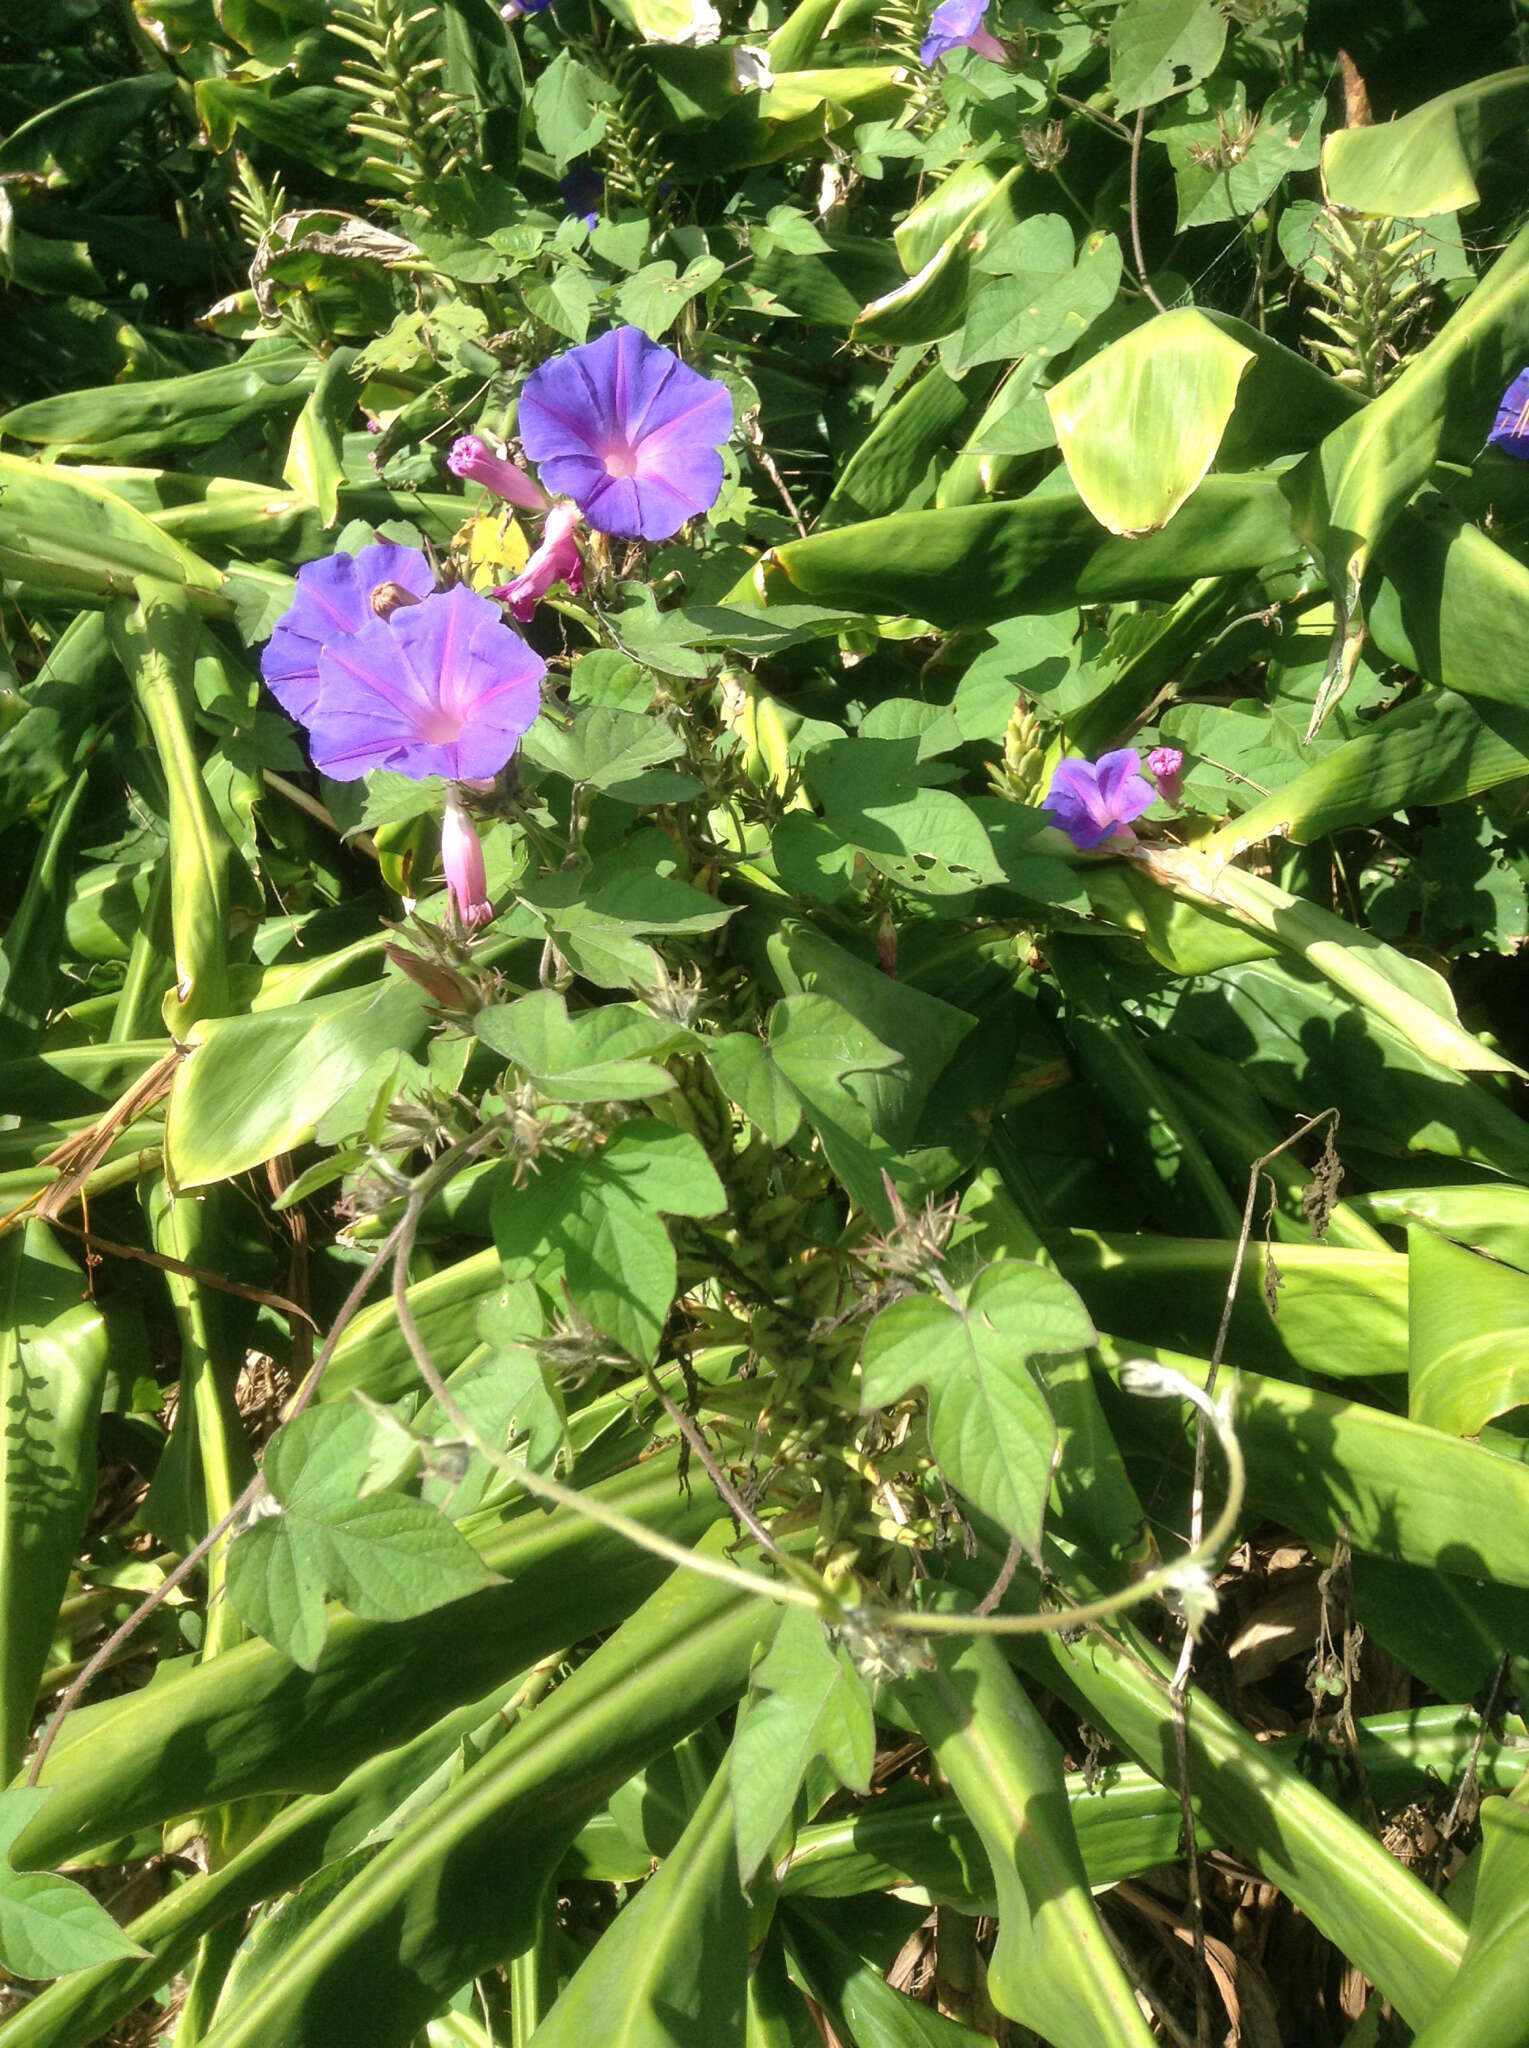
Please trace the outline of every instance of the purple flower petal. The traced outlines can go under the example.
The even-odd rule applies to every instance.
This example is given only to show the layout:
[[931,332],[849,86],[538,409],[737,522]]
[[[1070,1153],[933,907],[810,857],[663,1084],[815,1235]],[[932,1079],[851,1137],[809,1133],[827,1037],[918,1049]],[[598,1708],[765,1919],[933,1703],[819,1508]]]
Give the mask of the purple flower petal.
[[944,0],[932,12],[928,32],[920,48],[920,60],[927,67],[955,49],[968,45],[974,35],[982,31],[988,0]]
[[1529,367],[1515,377],[1504,395],[1488,438],[1488,443],[1520,459],[1529,459]]
[[519,428],[528,456],[538,464],[547,487],[573,497],[591,526],[620,537],[669,538],[686,520],[710,508],[720,491],[723,471],[718,448],[732,430],[732,400],[725,387],[685,366],[677,356],[634,327],[623,327],[554,358],[531,374],[520,397]]
[[1132,748],[1105,754],[1098,762],[1098,784],[1101,806],[1114,822],[1127,823],[1140,816],[1155,800],[1155,791],[1142,775],[1139,753]]
[[310,737],[315,765],[337,780],[354,780],[369,770],[383,767],[419,779],[435,774],[457,781],[490,778],[503,767],[539,711],[544,662],[503,621],[488,600],[459,584],[325,647],[320,658],[320,691]]
[[1130,838],[1129,823],[1152,805],[1156,793],[1140,772],[1139,754],[1130,749],[1108,753],[1097,763],[1069,759],[1058,765],[1042,806],[1070,836],[1079,851],[1090,851],[1122,831]]
[[293,603],[274,629],[261,657],[262,678],[288,714],[305,725],[311,722],[319,690],[319,658],[322,647],[336,638],[355,634],[375,618],[370,601],[374,588],[393,581],[421,599],[435,589],[435,577],[422,552],[393,543],[374,543],[353,556],[339,552],[306,565],[299,571]]
[[540,600],[555,583],[562,581],[574,596],[582,592],[584,580],[583,565],[577,542],[578,514],[572,506],[557,506],[548,516],[540,544],[516,579],[491,594],[507,604],[520,623],[529,623]]

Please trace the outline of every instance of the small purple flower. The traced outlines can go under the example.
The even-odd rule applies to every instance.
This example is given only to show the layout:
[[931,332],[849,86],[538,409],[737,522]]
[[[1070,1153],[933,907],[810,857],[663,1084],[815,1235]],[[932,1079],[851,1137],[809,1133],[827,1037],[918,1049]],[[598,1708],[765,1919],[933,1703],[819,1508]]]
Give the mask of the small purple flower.
[[1181,750],[1168,746],[1159,746],[1150,751],[1147,761],[1147,769],[1156,784],[1158,793],[1166,803],[1177,806],[1181,803],[1183,792],[1184,755]]
[[480,436],[469,434],[455,440],[447,458],[447,466],[453,476],[480,484],[502,498],[524,509],[535,511],[545,509],[546,498],[532,478],[518,465],[494,453]]
[[507,605],[522,624],[530,621],[540,600],[553,585],[562,581],[573,595],[578,595],[584,588],[583,564],[576,538],[580,517],[573,506],[559,504],[548,514],[541,543],[517,578],[490,594]]
[[573,498],[591,527],[610,535],[656,541],[670,538],[690,518],[711,508],[720,491],[724,471],[719,449],[732,430],[733,399],[722,384],[697,373],[638,329],[627,325],[555,357],[531,373],[520,396],[519,425],[523,444],[549,489]]
[[357,632],[377,619],[371,603],[373,591],[392,583],[420,599],[435,589],[435,576],[422,552],[390,542],[366,546],[355,556],[337,552],[300,568],[293,602],[274,630],[262,656],[261,671],[268,688],[291,717],[305,725],[310,724],[320,689],[319,663],[322,647]]
[[1130,822],[1143,814],[1155,800],[1156,792],[1141,773],[1140,757],[1135,750],[1127,749],[1104,754],[1097,763],[1067,759],[1058,766],[1042,806],[1081,851],[1093,850],[1112,838],[1135,839]]
[[479,835],[454,791],[448,798],[442,825],[441,844],[442,865],[453,904],[463,924],[470,930],[480,927],[493,917],[492,907],[487,897],[486,869]]
[[308,722],[314,765],[336,780],[354,780],[372,769],[385,768],[416,780],[438,775],[456,781],[495,776],[538,715],[545,664],[503,620],[492,602],[460,584],[400,609],[324,646],[319,657],[319,698]]
[[557,186],[568,216],[582,219],[591,232],[597,226],[605,189],[605,179],[587,158],[581,158],[572,164]]
[[541,13],[549,10],[554,0],[505,0],[499,11],[502,18],[508,25],[524,15]]
[[1488,443],[1519,459],[1529,459],[1529,367],[1517,375],[1510,384],[1499,407],[1493,426],[1488,435]]
[[960,47],[969,48],[994,62],[1005,63],[1008,55],[1002,44],[985,27],[984,20],[989,0],[942,0],[931,16],[928,32],[920,48],[920,60],[927,68]]

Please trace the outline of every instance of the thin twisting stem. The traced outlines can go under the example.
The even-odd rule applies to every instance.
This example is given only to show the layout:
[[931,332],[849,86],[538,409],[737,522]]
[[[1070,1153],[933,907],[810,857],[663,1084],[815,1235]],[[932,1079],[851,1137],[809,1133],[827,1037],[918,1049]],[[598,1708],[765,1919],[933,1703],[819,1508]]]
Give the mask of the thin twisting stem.
[[[62,1695],[32,1757],[26,1783],[34,1787],[66,1719],[99,1674],[167,1598],[196,1569],[222,1537],[234,1528],[264,1491],[263,1475],[257,1472],[225,1514],[89,1658]],[[321,1351],[305,1381],[288,1404],[282,1421],[292,1420],[312,1398],[342,1336],[395,1247],[402,1229],[401,1220],[368,1260],[343,1303]]]
[[642,1548],[677,1565],[774,1601],[821,1610],[832,1605],[825,1588],[822,1598],[802,1585],[766,1578],[675,1543],[596,1498],[536,1470],[486,1442],[454,1398],[429,1353],[407,1299],[406,1271],[408,1250],[417,1221],[411,1202],[395,1257],[392,1299],[400,1328],[422,1379],[441,1411],[462,1439],[491,1465],[530,1494],[598,1522]]
[[[1188,1767],[1188,1728],[1190,1685],[1195,1649],[1194,1631],[1186,1627],[1170,1692],[1195,1970],[1196,2020],[1196,2048],[1209,2048],[1210,2018],[1205,1982],[1206,1960],[1203,1900],[1199,1876],[1198,1853]],[[1252,1228],[1260,1178],[1264,1168],[1329,1118],[1337,1119],[1337,1108],[1328,1108],[1303,1122],[1288,1138],[1252,1163],[1243,1215],[1204,1391],[1208,1403],[1214,1393],[1239,1289]],[[1190,1514],[1191,1549],[1199,1548],[1204,1511],[1207,1412],[1203,1408],[1197,1420]]]
[[1133,252],[1138,276],[1143,292],[1160,313],[1169,310],[1152,285],[1145,262],[1141,232],[1139,201],[1139,181],[1140,159],[1146,109],[1145,105],[1138,109],[1131,135],[1129,170],[1129,221]]
[[659,1401],[701,1463],[715,1490],[732,1515],[755,1539],[764,1551],[780,1562],[784,1562],[784,1556],[765,1525],[744,1501],[712,1455],[701,1430],[691,1417],[674,1402],[651,1366],[647,1368],[648,1380]]

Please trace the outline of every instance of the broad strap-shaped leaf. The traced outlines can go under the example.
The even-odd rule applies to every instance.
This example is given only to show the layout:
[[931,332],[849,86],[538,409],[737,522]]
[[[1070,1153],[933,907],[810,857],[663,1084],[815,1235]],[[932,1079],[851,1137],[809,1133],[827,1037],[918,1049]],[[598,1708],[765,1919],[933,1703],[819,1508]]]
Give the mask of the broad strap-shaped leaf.
[[[812,1911],[794,1907],[782,1917],[786,1944],[815,2001],[826,2010],[841,2038],[873,2048],[990,2048],[992,2036],[965,2026],[889,1983],[880,1968],[861,1954]],[[760,2048],[787,2048],[785,2032],[762,2041]]]
[[749,1910],[739,1883],[734,1850],[733,1775],[724,1761],[671,1853],[600,1939],[533,2035],[540,2048],[671,2048],[676,2041],[704,2042],[707,2048],[743,2048],[745,2033],[745,1986],[749,1964]]
[[1040,2033],[1055,2048],[1145,2048],[1153,2040],[1092,1902],[1068,1804],[1060,1750],[990,1637],[960,1646],[940,1638],[932,1670],[898,1680],[894,1695],[930,1748],[982,1840],[993,1874],[999,1909],[999,1940],[988,1969],[989,1992],[1000,2011]]
[[1498,1415],[1529,1402],[1529,1276],[1470,1251],[1419,1225],[1408,1232],[1410,1349],[1408,1413],[1412,1420],[1454,1435],[1473,1436]]
[[1187,848],[1143,849],[1137,870],[1178,893],[1205,901],[1293,953],[1402,1034],[1426,1058],[1453,1071],[1518,1071],[1513,1062],[1460,1027],[1448,983],[1434,970],[1326,910],[1230,863],[1210,861]]
[[32,1222],[0,1239],[0,1576],[0,1777],[8,1781],[21,1764],[74,1559],[98,1485],[96,1450],[97,1422],[110,1353],[110,1331],[100,1307],[85,1298],[86,1278],[41,1223]]
[[[335,1611],[316,1671],[310,1675],[265,1642],[252,1641],[183,1675],[172,1685],[142,1688],[107,1704],[89,1720],[72,1718],[45,1766],[44,1780],[55,1792],[20,1842],[17,1859],[32,1867],[58,1862],[134,1831],[238,1799],[332,1784],[384,1747],[407,1742],[439,1718],[566,1644],[570,1613],[591,1633],[614,1628],[639,1605],[670,1568],[628,1540],[567,1509],[517,1519],[480,1538],[486,1566],[501,1578],[477,1595],[403,1622],[375,1623]],[[677,1488],[675,1451],[666,1450],[590,1490],[624,1513],[681,1543],[694,1541],[716,1518],[709,1490]]]
[[1322,559],[1340,625],[1307,736],[1315,732],[1351,680],[1363,642],[1360,589],[1374,553],[1441,454],[1471,460],[1479,447],[1505,387],[1529,354],[1529,231],[1519,231],[1471,294],[1428,345],[1377,398],[1326,438],[1284,481],[1299,529]]
[[[1244,1370],[1239,1373],[1236,1426],[1249,1470],[1248,1505],[1260,1515],[1281,1519],[1315,1547],[1330,1545],[1346,1531],[1355,1552],[1459,1574],[1467,1590],[1479,1579],[1492,1579],[1509,1588],[1529,1588],[1529,1466],[1520,1459],[1420,1424],[1370,1404]],[[1208,1361],[1178,1351],[1101,1334],[1097,1352],[1112,1375],[1134,1356],[1157,1361],[1204,1385]],[[1183,1442],[1193,1440],[1193,1418],[1185,1419]]]
[[[522,1949],[533,1930],[545,1886],[579,1827],[637,1770],[731,1706],[743,1689],[752,1650],[772,1618],[764,1601],[681,1570],[565,1681],[387,1843],[285,1951],[280,1964],[209,2036],[209,2048],[264,2048],[277,2039],[294,2048],[331,2048],[339,2011],[351,2036],[373,2048],[404,2048],[463,1982]],[[730,1829],[720,1831],[727,1880],[735,1881]],[[718,1550],[731,1533],[716,1525]]]
[[952,505],[940,510],[905,512],[785,543],[769,550],[732,595],[733,603],[813,603],[921,619],[962,630],[1017,615],[1118,598],[1176,594],[1188,580],[1263,569],[1303,552],[1278,477],[1252,474],[1207,477],[1168,528],[1139,540],[1101,535],[1098,523],[1076,493],[1050,489],[1009,503]]
[[1479,202],[1474,173],[1498,135],[1520,129],[1529,110],[1529,69],[1521,67],[1472,80],[1429,101],[1394,120],[1336,129],[1325,141],[1322,152],[1322,181],[1330,204],[1352,212],[1417,219],[1466,209]]
[[1529,1805],[1521,1785],[1509,1798],[1486,1801],[1481,1810],[1482,1845],[1481,1864],[1470,1918],[1469,1935],[1461,1970],[1415,2037],[1414,2048],[1514,2048],[1524,2037],[1525,2015],[1529,2010]]
[[413,1047],[424,1035],[429,1019],[422,991],[401,977],[243,1017],[208,1020],[192,1031],[192,1051],[177,1076],[166,1123],[166,1159],[176,1185],[190,1188],[225,1180],[307,1141],[326,1109],[386,1052]]
[[1083,1350],[1094,1341],[1094,1326],[1073,1289],[1054,1271],[1023,1261],[1000,1261],[980,1273],[964,1305],[922,1294],[907,1297],[882,1310],[866,1335],[862,1362],[862,1404],[869,1409],[898,1400],[919,1383],[929,1390],[929,1431],[936,1458],[954,1484],[1034,1554],[1039,1550],[1058,1438],[1045,1397],[1027,1362],[1032,1357]]
[[740,1714],[731,1754],[732,1794],[736,1818],[738,1871],[747,1886],[790,1817],[795,1798],[813,1762],[822,1757],[843,1786],[866,1792],[876,1749],[870,1696],[843,1645],[831,1646],[817,1616],[805,1608],[786,1608],[769,1651],[756,1668],[750,1697]]
[[[1216,1839],[1246,1858],[1293,1903],[1416,2025],[1431,2010],[1459,1967],[1465,1939],[1459,1922],[1413,1873],[1403,1867],[1361,1826],[1196,1688],[1191,1693],[1188,1721],[1189,1775],[1194,1807]],[[1173,1711],[1169,1697],[1171,1666],[1137,1629],[1124,1629],[1122,1643],[1098,1634],[1071,1646],[1055,1635],[1020,1638],[1015,1660],[1052,1690],[1058,1689],[1147,1768],[1166,1779],[1174,1767]],[[991,1556],[981,1561],[984,1574],[993,1570]]]

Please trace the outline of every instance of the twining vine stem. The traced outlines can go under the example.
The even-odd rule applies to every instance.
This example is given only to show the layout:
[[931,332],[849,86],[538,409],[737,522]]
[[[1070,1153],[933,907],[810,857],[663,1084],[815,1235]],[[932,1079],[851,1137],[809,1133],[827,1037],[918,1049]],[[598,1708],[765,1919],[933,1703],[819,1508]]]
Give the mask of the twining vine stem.
[[[264,1478],[258,1471],[224,1515],[92,1654],[62,1694],[31,1759],[26,1783],[34,1787],[69,1713],[79,1704],[90,1684],[162,1604],[184,1582],[228,1532],[235,1528],[264,1491]],[[405,1236],[411,1208],[407,1208],[368,1259],[343,1302],[317,1359],[283,1411],[283,1424],[296,1418],[313,1399],[343,1334],[362,1305],[372,1285]],[[420,1208],[500,1130],[496,1122],[442,1153],[420,1177],[410,1195],[410,1206],[417,1201]]]
[[[1196,2048],[1208,2048],[1210,2021],[1206,1984],[1205,1925],[1192,1800],[1189,1783],[1188,1735],[1189,1691],[1196,1641],[1193,1627],[1186,1627],[1170,1692],[1195,1970],[1196,2014]],[[1335,1129],[1339,1112],[1332,1106],[1305,1120],[1290,1136],[1252,1163],[1242,1219],[1204,1389],[1207,1404],[1214,1395],[1252,1230],[1260,1178],[1265,1168],[1330,1118]],[[1204,1516],[1207,1407],[1197,1417],[1190,1513],[1191,1552],[1199,1549]]]
[[[783,1552],[752,1514],[739,1515],[787,1574],[775,1579],[677,1543],[596,1498],[529,1466],[486,1441],[461,1409],[432,1359],[407,1299],[410,1254],[424,1210],[452,1177],[499,1138],[508,1121],[499,1117],[444,1151],[413,1183],[402,1212],[356,1278],[313,1365],[284,1412],[283,1424],[295,1419],[313,1399],[341,1338],[385,1264],[392,1261],[392,1300],[399,1327],[422,1380],[451,1426],[488,1463],[533,1496],[596,1522],[676,1566],[775,1602],[811,1609],[829,1623],[854,1619],[859,1625],[908,1635],[1012,1635],[1054,1632],[1105,1619],[1204,1574],[1235,1526],[1245,1488],[1242,1455],[1229,1423],[1206,1394],[1184,1379],[1144,1363],[1125,1368],[1128,1387],[1134,1370],[1140,1391],[1181,1394],[1201,1409],[1201,1442],[1207,1422],[1221,1444],[1228,1468],[1227,1500],[1210,1533],[1181,1559],[1160,1567],[1119,1592],[1063,1608],[1024,1614],[918,1612],[879,1607],[850,1613],[810,1568]],[[90,1657],[62,1695],[30,1761],[27,1784],[36,1784],[66,1720],[92,1683],[151,1615],[242,1519],[265,1489],[258,1473],[224,1515]],[[660,1399],[716,1479],[713,1458],[659,1386]]]

